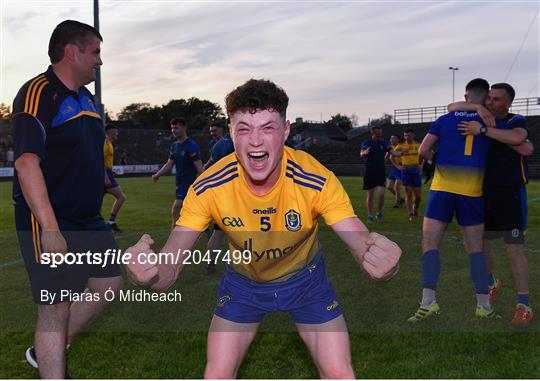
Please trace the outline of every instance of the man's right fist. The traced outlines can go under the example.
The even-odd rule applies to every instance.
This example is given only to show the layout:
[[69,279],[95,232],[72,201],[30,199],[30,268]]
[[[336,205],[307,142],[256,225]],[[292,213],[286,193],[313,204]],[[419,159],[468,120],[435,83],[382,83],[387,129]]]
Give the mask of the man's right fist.
[[159,176],[156,174],[158,173],[154,174],[151,176],[153,181],[155,182],[159,182],[158,181],[160,177],[161,176]]
[[130,262],[126,266],[129,278],[136,284],[144,286],[145,285],[149,285],[157,280],[158,272],[158,268],[156,264],[142,263],[139,262],[139,254],[143,253],[147,254],[152,252],[152,246],[154,242],[149,234],[144,234],[135,245],[125,250],[125,252],[131,254]]

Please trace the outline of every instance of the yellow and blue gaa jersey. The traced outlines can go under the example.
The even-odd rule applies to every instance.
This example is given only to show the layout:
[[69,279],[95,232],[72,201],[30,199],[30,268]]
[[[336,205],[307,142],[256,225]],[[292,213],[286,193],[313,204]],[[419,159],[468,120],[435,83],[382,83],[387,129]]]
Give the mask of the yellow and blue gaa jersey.
[[437,119],[429,130],[430,134],[438,136],[438,149],[436,161],[435,173],[432,181],[431,190],[441,191],[473,197],[482,197],[482,192],[486,159],[489,146],[489,138],[481,135],[462,135],[458,129],[458,124],[463,121],[475,121],[484,124],[476,112],[457,111],[445,114]]
[[398,144],[394,150],[399,152],[406,151],[408,153],[403,153],[400,157],[401,161],[401,165],[408,166],[418,166],[420,162],[418,151],[419,151],[419,143],[415,142],[411,143],[403,142],[405,143]]
[[[394,159],[395,165],[402,165],[402,163],[401,156],[394,156]],[[396,144],[398,145],[392,146],[392,150],[395,151],[397,150],[400,145],[401,144]],[[389,153],[388,154],[389,156]]]
[[114,147],[112,143],[107,139],[105,139],[104,150],[104,164],[106,169],[111,170],[112,170],[114,158]]
[[247,185],[243,168],[238,161],[235,153],[228,155],[202,174],[190,188],[182,209],[177,225],[187,227],[199,231],[204,231],[213,219],[228,236],[230,250],[250,250],[252,258],[250,262],[231,266],[234,270],[258,282],[268,282],[287,279],[308,265],[321,249],[317,236],[318,228],[318,217],[322,216],[328,226],[355,215],[349,198],[336,176],[310,155],[304,152],[285,147],[279,180],[269,192],[263,195],[256,195]]

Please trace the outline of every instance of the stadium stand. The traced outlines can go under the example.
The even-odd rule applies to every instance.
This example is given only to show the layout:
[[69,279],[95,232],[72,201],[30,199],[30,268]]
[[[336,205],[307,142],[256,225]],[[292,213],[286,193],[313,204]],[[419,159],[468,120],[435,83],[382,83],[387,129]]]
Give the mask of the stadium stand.
[[[364,126],[346,134],[337,130],[328,131],[322,123],[308,122],[310,126],[305,130],[306,121],[299,119],[299,123],[304,123],[304,128],[301,132],[302,140],[294,145],[299,149],[306,150],[338,175],[362,176],[364,168],[363,161],[359,155],[359,144],[370,136],[369,129]],[[170,131],[166,130],[131,128],[126,128],[119,122],[119,137],[116,143],[115,165],[121,165],[122,151],[128,164],[162,164],[167,160],[169,153],[169,148],[172,142]],[[388,140],[391,134],[402,136],[405,129],[413,128],[417,141],[421,141],[427,132],[433,119],[444,111],[441,106],[428,108],[404,109],[396,110],[397,115],[406,115],[407,120],[412,120],[420,115],[423,121],[411,123],[399,123],[383,127],[383,137]],[[534,154],[527,159],[531,179],[540,179],[540,114],[540,106],[532,103],[539,98],[529,98],[533,100],[524,99],[518,102],[517,107],[511,111],[530,114],[526,118],[529,126],[530,138],[536,148]],[[8,123],[0,123],[0,167],[5,163],[5,152],[9,144],[11,131]],[[209,136],[206,130],[190,131],[189,135],[200,145],[203,161],[207,160],[209,156],[208,144]],[[294,122],[291,135],[296,134]]]

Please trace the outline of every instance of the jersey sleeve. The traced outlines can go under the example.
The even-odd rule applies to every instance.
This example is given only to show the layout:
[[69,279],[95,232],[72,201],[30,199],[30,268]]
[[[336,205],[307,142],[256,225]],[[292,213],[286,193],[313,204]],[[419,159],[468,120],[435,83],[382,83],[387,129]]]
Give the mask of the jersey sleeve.
[[40,76],[26,84],[21,88],[14,101],[13,106],[12,126],[14,153],[14,160],[16,160],[25,153],[33,153],[43,160],[45,157],[45,150],[46,132],[50,128],[54,114],[55,109],[53,100],[48,91],[47,80],[44,76]]
[[332,225],[347,218],[356,217],[350,200],[342,185],[334,174],[331,172],[323,188],[319,206],[319,213],[323,218],[327,225]]
[[360,145],[360,149],[363,150],[369,147],[369,141],[367,140],[363,140],[365,141],[362,141]]
[[191,185],[184,200],[179,219],[177,220],[176,225],[193,229],[197,231],[203,231],[206,229],[213,219],[209,207],[206,203],[210,199],[206,196],[197,196],[194,191]]
[[518,128],[522,128],[526,130],[527,132],[527,138],[529,138],[529,131],[528,131],[526,119],[522,116],[521,115],[517,115],[512,118],[508,124],[508,125],[510,129]]
[[442,121],[441,120],[442,117],[440,117],[434,121],[431,126],[428,132],[430,134],[434,135],[438,137],[440,136],[440,130]]
[[201,160],[200,149],[198,145],[194,143],[192,145],[191,143],[190,149],[189,156],[193,162],[198,161],[196,160]]
[[175,154],[175,144],[173,144],[170,146],[169,153],[169,159],[174,161],[175,159],[174,152]]

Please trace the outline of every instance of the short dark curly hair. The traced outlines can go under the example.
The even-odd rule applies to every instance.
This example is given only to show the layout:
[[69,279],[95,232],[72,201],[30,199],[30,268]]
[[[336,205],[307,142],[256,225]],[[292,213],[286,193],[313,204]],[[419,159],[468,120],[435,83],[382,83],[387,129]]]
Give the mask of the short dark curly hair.
[[281,116],[285,118],[289,99],[284,90],[271,81],[262,79],[251,79],[246,82],[232,91],[225,97],[227,115],[230,117],[237,111],[254,113],[261,110],[266,110],[278,112]]

